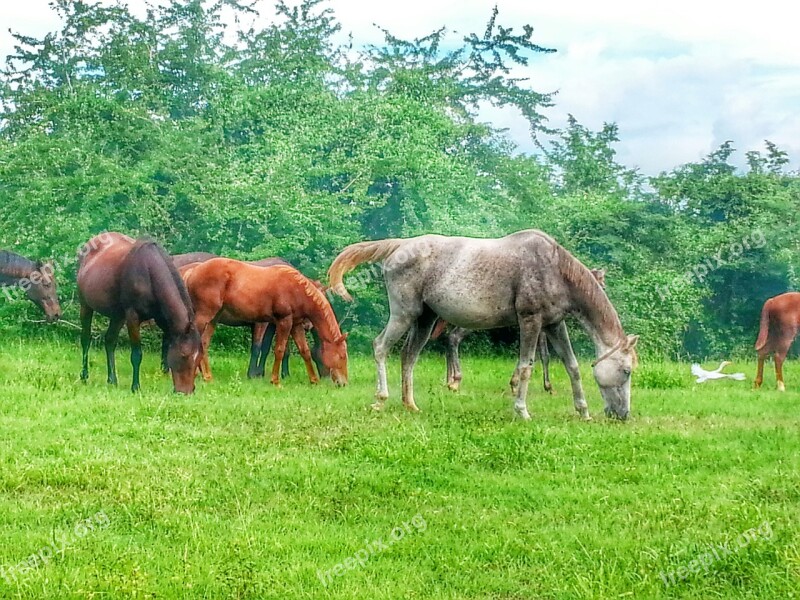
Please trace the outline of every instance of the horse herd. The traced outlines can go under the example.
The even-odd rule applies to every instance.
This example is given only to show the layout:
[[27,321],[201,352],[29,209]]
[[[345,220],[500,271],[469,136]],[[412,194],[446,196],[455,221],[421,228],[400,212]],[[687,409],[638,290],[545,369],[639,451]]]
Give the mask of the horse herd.
[[[609,417],[624,420],[630,415],[630,378],[637,361],[635,347],[639,337],[625,334],[615,309],[605,294],[604,271],[591,271],[546,233],[528,229],[500,238],[483,239],[434,235],[356,243],[344,248],[329,267],[329,287],[308,278],[281,258],[272,258],[248,263],[203,252],[171,256],[156,242],[108,232],[91,238],[79,251],[77,282],[81,321],[82,379],[87,380],[92,318],[96,312],[110,319],[104,343],[109,383],[116,383],[115,350],[120,329],[126,325],[131,343],[132,390],[138,390],[142,356],[140,326],[151,319],[163,332],[162,367],[171,373],[176,392],[193,393],[197,372],[210,381],[209,345],[217,324],[251,327],[252,337],[248,376],[263,375],[266,355],[275,338],[271,383],[279,384],[289,337],[294,340],[312,383],[328,375],[337,386],[348,384],[347,333],[342,333],[326,292],[352,300],[344,284],[344,276],[362,263],[381,263],[391,311],[389,321],[373,343],[377,372],[376,409],[381,409],[389,395],[385,363],[390,349],[405,335],[401,356],[401,398],[407,410],[418,411],[413,392],[413,368],[426,341],[442,333],[449,323],[454,327],[447,336],[447,381],[452,390],[458,388],[461,376],[457,345],[469,331],[511,326],[520,330],[519,357],[510,381],[517,416],[529,420],[526,398],[537,346],[546,367],[547,339],[563,361],[571,383],[575,411],[584,419],[590,418],[578,367],[564,319],[571,314],[590,336],[597,356],[591,366]],[[766,301],[758,341],[759,362],[756,386],[761,384],[764,358],[774,352],[779,389],[783,389],[782,363],[800,322],[800,294],[786,294]],[[52,263],[35,262],[9,251],[0,251],[0,286],[18,286],[43,310],[49,322],[61,317]],[[306,332],[310,330],[315,340],[313,351],[307,344]],[[545,389],[550,388],[545,368]]]

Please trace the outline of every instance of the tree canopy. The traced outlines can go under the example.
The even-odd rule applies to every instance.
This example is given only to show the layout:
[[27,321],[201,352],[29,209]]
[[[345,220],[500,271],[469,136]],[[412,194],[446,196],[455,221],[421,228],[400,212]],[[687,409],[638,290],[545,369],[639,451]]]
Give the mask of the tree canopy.
[[[786,154],[767,140],[763,150],[749,150],[744,173],[731,165],[735,142],[727,142],[704,159],[649,178],[615,161],[620,132],[613,122],[594,132],[571,116],[563,131],[549,128],[545,114],[558,108],[555,97],[512,75],[512,71],[546,59],[553,49],[537,45],[531,25],[503,26],[501,13],[493,9],[484,30],[445,44],[445,28],[408,41],[384,31],[383,44],[357,49],[342,38],[334,13],[320,0],[276,4],[274,21],[260,28],[230,27],[247,21],[257,5],[235,0],[172,0],[136,16],[123,3],[112,6],[69,0],[54,0],[63,27],[39,40],[16,32],[16,48],[0,74],[0,246],[57,262],[64,298],[74,293],[75,248],[104,229],[155,237],[172,252],[209,251],[244,259],[282,256],[312,277],[322,278],[331,260],[346,244],[367,239],[435,233],[492,237],[531,227],[546,230],[588,265],[608,268],[608,291],[628,331],[640,334],[643,351],[674,357],[740,352],[752,347],[763,300],[796,286],[799,265],[797,218],[800,184]],[[335,306],[359,345],[373,338],[387,313],[381,282],[360,286],[354,307]],[[480,107],[488,104],[514,108],[526,119],[540,152],[520,153],[499,128],[480,119]],[[31,307],[2,300],[0,318],[10,324]]]

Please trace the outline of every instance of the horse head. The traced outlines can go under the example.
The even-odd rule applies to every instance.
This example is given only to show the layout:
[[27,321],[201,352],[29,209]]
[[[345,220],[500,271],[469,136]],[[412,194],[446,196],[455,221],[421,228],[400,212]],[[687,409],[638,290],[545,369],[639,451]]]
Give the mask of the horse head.
[[39,261],[36,264],[36,269],[29,274],[27,284],[22,286],[28,298],[43,310],[47,321],[52,322],[60,320],[62,313],[57,294],[56,282],[54,275],[54,267],[52,261],[43,262]]
[[201,356],[201,337],[194,323],[190,321],[183,332],[171,337],[167,353],[167,365],[171,371],[175,393],[193,394],[195,388],[195,378]]
[[345,386],[348,382],[348,357],[346,340],[349,334],[340,334],[331,341],[321,340],[321,360],[325,368],[329,370],[332,381],[338,386]]
[[638,336],[631,335],[624,338],[598,359],[592,363],[594,376],[605,403],[604,411],[607,416],[621,420],[626,420],[630,412],[630,395],[631,373],[637,362],[635,347],[638,341]]

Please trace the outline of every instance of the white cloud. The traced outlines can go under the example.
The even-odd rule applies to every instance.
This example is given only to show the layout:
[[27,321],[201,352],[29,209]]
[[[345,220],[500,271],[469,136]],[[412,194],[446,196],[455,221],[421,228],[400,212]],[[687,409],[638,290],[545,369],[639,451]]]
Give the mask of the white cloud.
[[[442,26],[459,31],[454,40],[470,32],[482,32],[496,2],[500,8],[499,23],[516,27],[519,32],[523,23],[535,26],[534,42],[558,49],[556,54],[534,56],[528,68],[516,70],[538,91],[559,90],[555,107],[547,111],[552,125],[563,125],[569,112],[588,128],[599,129],[606,120],[619,124],[621,141],[617,147],[619,160],[650,175],[702,157],[730,138],[740,150],[736,161],[742,165],[746,150],[763,148],[763,140],[768,138],[790,154],[795,169],[800,163],[800,38],[795,31],[800,9],[778,0],[764,0],[749,7],[716,1],[676,0],[666,3],[607,1],[592,3],[574,0],[544,3],[531,0],[466,0],[382,2],[365,3],[360,0],[333,0],[328,3],[347,34],[352,31],[355,44],[380,43],[383,36],[374,23],[403,38],[421,37]],[[0,55],[11,51],[7,28],[39,36],[58,24],[45,0],[28,0],[24,3],[0,3]],[[481,117],[511,129],[509,135],[525,152],[532,149],[526,122],[516,113],[487,108]],[[267,21],[271,18],[272,1],[258,4]],[[140,12],[143,0],[131,0],[130,5]]]

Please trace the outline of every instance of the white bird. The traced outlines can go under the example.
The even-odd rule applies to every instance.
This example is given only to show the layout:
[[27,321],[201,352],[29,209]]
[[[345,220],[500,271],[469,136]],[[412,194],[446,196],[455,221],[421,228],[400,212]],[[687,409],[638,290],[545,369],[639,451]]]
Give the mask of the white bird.
[[696,383],[702,383],[708,380],[730,378],[739,381],[745,380],[745,373],[735,373],[729,374],[721,372],[724,367],[733,364],[729,361],[723,361],[717,369],[713,371],[706,371],[697,363],[691,364],[691,374],[697,377]]

